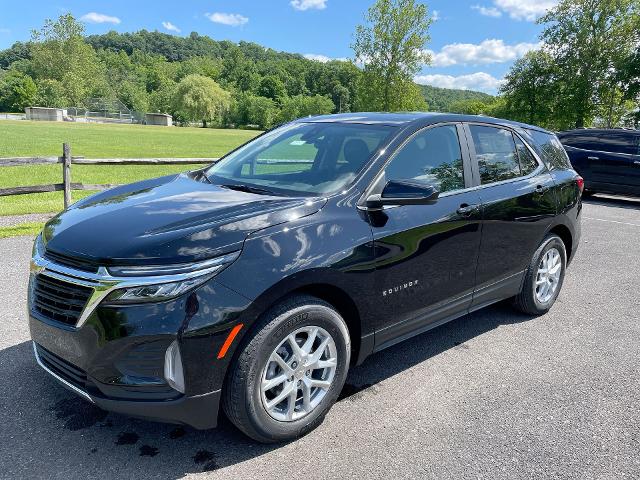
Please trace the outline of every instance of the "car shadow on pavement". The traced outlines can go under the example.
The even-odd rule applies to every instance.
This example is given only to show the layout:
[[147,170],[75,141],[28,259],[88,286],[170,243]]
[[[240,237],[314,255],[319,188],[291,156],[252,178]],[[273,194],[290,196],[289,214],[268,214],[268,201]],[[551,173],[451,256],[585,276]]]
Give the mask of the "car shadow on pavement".
[[[1,384],[0,433],[3,439],[0,450],[5,478],[82,478],[117,475],[126,478],[181,478],[189,473],[219,470],[260,456],[285,445],[260,445],[243,436],[221,415],[219,426],[216,430],[200,431],[187,427],[143,421],[103,411],[65,390],[35,364],[31,342],[27,341],[0,351]],[[358,403],[368,401],[362,392],[371,389],[384,380],[450,349],[467,350],[466,342],[502,325],[519,323],[534,318],[517,313],[505,302],[461,318],[375,354],[350,372],[340,399]]]

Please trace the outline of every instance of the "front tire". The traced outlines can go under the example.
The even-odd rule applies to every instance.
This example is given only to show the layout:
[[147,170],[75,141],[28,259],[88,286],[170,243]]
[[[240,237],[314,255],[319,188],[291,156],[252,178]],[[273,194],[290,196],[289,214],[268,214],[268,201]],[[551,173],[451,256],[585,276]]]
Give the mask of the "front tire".
[[326,414],[335,402],[345,382],[350,362],[351,345],[347,327],[341,316],[330,304],[309,295],[296,295],[267,311],[244,345],[233,365],[223,391],[223,409],[233,424],[248,436],[262,443],[271,443],[290,440],[303,436],[321,424]]
[[563,283],[567,261],[566,249],[564,243],[556,234],[547,235],[534,254],[531,262],[526,272],[521,292],[514,299],[514,306],[524,313],[532,315],[540,315],[546,313],[555,302],[560,292]]

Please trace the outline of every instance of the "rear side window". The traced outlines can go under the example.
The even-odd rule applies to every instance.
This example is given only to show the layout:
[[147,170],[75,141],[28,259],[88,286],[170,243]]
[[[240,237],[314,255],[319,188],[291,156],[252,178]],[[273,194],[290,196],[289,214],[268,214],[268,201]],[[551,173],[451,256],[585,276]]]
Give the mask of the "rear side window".
[[385,170],[386,180],[415,180],[436,187],[441,193],[464,188],[463,164],[461,150],[456,127],[451,125],[427,129],[415,135],[397,152]]
[[638,153],[638,139],[635,135],[622,133],[600,133],[599,138],[601,145],[601,150],[607,152],[624,154],[637,155]]
[[469,125],[475,148],[478,162],[481,184],[487,184],[515,178],[521,175],[519,163],[514,140],[511,132],[502,128],[474,125]]
[[[601,149],[601,145],[597,135],[595,133],[583,132],[578,133],[566,133],[561,135],[560,137],[562,144],[571,147],[589,150],[597,150]],[[532,134],[534,131],[530,131]]]
[[540,156],[549,168],[554,168],[563,169],[572,168],[571,164],[564,148],[556,136],[552,134],[535,130],[527,129],[523,131],[533,140],[533,145]]
[[531,152],[520,138],[516,136],[514,136],[517,151],[521,169],[523,175],[528,175],[534,171],[535,171],[538,166],[538,162],[537,161]]

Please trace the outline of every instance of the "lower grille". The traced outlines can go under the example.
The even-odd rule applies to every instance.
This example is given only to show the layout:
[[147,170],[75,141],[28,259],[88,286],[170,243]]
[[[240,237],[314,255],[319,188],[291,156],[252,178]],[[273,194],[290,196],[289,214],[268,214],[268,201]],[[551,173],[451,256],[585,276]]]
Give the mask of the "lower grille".
[[32,296],[32,309],[46,318],[68,325],[75,326],[83,310],[94,290],[91,288],[60,280],[43,274],[35,275]]
[[34,342],[36,353],[42,365],[58,376],[75,387],[83,390],[86,388],[87,378],[86,372],[66,361]]

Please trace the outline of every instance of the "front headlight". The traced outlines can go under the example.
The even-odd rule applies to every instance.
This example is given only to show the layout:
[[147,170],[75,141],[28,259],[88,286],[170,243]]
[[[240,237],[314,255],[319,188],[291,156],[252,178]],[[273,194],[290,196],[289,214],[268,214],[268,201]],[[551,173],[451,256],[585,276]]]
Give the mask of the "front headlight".
[[178,297],[210,279],[238,258],[240,252],[234,252],[229,254],[209,260],[187,264],[183,264],[148,266],[128,266],[108,267],[109,273],[123,282],[123,287],[113,291],[105,299],[105,304],[131,304],[162,301]]

